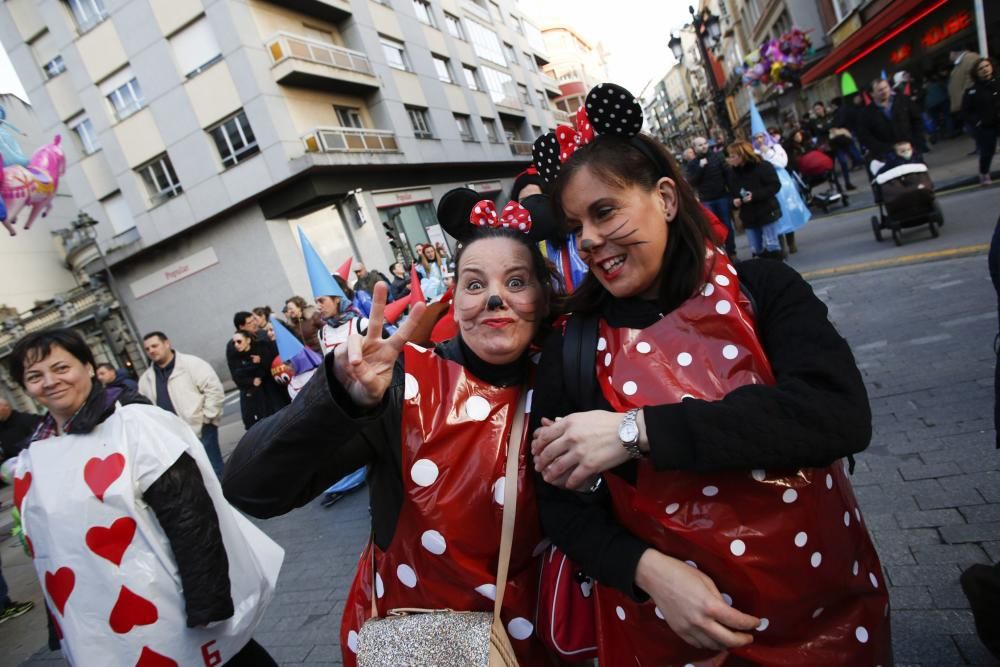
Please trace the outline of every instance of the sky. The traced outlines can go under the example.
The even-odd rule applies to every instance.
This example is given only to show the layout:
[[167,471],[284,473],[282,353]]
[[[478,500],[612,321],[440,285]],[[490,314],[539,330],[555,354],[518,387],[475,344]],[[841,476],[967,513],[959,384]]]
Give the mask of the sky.
[[7,94],[13,94],[25,101],[29,101],[27,95],[7,55],[6,49],[0,43],[0,95]]
[[679,0],[614,0],[610,2],[589,2],[577,0],[521,0],[519,8],[540,27],[550,21],[560,23],[573,28],[583,37],[592,43],[602,42],[607,53],[609,76],[612,81],[621,85],[638,97],[647,83],[661,79],[675,62],[667,44],[671,33],[690,21],[687,2]]

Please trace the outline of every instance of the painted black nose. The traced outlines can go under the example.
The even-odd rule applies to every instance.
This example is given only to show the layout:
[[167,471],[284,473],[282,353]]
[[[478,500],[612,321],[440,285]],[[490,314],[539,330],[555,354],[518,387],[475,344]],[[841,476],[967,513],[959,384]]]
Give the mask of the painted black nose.
[[487,309],[491,311],[499,309],[504,305],[500,297],[496,295],[491,295],[488,300],[487,305]]

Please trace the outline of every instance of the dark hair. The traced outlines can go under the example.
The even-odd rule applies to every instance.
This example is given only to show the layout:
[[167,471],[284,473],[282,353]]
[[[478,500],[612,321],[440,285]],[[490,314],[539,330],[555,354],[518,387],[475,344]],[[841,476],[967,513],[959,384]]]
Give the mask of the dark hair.
[[244,325],[247,319],[252,317],[253,313],[245,311],[240,311],[235,313],[233,318],[234,326],[238,331]]
[[886,82],[891,88],[891,83],[889,83],[889,80],[883,77],[879,76],[872,80],[870,86],[870,92],[874,92],[875,87],[881,82]]
[[11,352],[11,358],[9,365],[11,374],[21,386],[25,387],[24,378],[25,367],[30,366],[48,357],[51,352],[53,346],[64,349],[83,364],[95,367],[95,360],[92,352],[83,338],[77,331],[67,328],[58,328],[39,331],[27,334],[16,342]]
[[268,306],[263,306],[261,307],[254,307],[253,311],[255,315],[262,317],[266,320],[270,320],[272,309]]
[[303,297],[295,295],[286,299],[285,303],[286,307],[288,303],[294,303],[304,314],[305,310],[310,306]]
[[255,341],[255,337],[243,330],[238,330],[234,332],[233,336],[242,336],[248,339],[251,343]]
[[[671,224],[661,266],[661,275],[669,270],[670,278],[661,280],[657,302],[665,312],[675,308],[689,298],[703,284],[706,243],[713,238],[701,204],[673,158],[662,144],[649,136],[640,134],[630,139],[605,134],[576,151],[562,167],[554,184],[553,203],[557,216],[564,218],[561,200],[564,189],[575,173],[586,165],[599,180],[616,187],[638,187],[648,192],[653,190],[661,177],[668,177],[674,181],[678,198],[677,214]],[[565,305],[568,312],[591,312],[599,308],[601,301],[611,296],[590,271]],[[641,142],[645,150],[659,157],[655,161],[633,143]]]
[[996,64],[991,57],[982,57],[977,59],[970,71],[970,77],[973,83],[975,83],[981,80],[978,75],[978,69],[983,62],[988,62],[993,68],[995,76],[996,74]]
[[112,372],[116,372],[116,368],[111,364],[106,362],[103,362],[96,365],[95,370],[102,369],[100,368],[105,368],[112,371]]
[[150,338],[154,337],[158,337],[160,340],[165,342],[169,340],[165,333],[158,331],[153,331],[143,336],[143,340],[144,342]]

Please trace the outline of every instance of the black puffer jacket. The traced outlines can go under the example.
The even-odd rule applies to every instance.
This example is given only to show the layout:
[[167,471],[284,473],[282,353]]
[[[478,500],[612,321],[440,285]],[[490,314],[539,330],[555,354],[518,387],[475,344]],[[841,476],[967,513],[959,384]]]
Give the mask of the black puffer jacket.
[[738,209],[743,226],[747,228],[758,228],[778,219],[782,213],[776,196],[780,189],[780,181],[774,167],[764,159],[757,163],[747,162],[731,171],[730,189],[733,199],[741,198],[741,191],[748,191],[753,195],[750,203],[742,203]]
[[[193,458],[184,453],[141,497],[153,511],[168,540],[176,562],[184,596],[188,627],[192,628],[227,619],[234,614],[229,575],[229,564],[214,505],[205,487],[201,473]],[[117,404],[150,404],[149,400],[135,391],[117,386],[105,388],[95,381],[89,397],[67,426],[67,434],[88,434],[113,414]]]
[[1000,128],[1000,79],[995,77],[987,81],[977,80],[975,84],[964,92],[962,104],[962,110],[968,120],[974,127],[993,128]]
[[[699,196],[702,201],[709,201],[727,197],[730,193],[728,186],[728,170],[723,153],[710,151],[705,156],[698,156],[686,165],[686,174],[689,181],[697,190]],[[706,160],[705,166],[700,165],[702,158]]]

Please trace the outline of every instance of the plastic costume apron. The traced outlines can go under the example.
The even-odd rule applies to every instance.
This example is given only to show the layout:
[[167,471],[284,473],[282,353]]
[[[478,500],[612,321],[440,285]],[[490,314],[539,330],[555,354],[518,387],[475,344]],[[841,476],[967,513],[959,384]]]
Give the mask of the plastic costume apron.
[[[410,344],[403,349],[406,369],[401,438],[404,499],[391,545],[385,552],[370,544],[363,551],[347,602],[340,634],[345,667],[354,667],[358,630],[371,615],[371,548],[375,548],[377,602],[380,617],[393,608],[410,607],[492,612],[501,532],[508,433],[522,388],[518,386],[503,388],[490,385],[469,374],[460,364],[443,359],[432,352]],[[545,550],[537,514],[532,474],[527,461],[527,429],[511,439],[520,445],[517,517],[502,619],[521,665],[526,667],[549,664],[546,650],[535,636],[533,626],[541,552]],[[530,393],[526,409],[530,412]]]
[[[15,503],[20,507],[26,542],[61,642],[62,653],[71,665],[149,666],[213,666],[225,663],[247,644],[271,600],[284,551],[228,504],[202,446],[189,427],[176,416],[151,405],[127,405],[119,408],[89,434],[68,435],[37,441],[20,455],[14,473]],[[142,495],[185,452],[196,461],[215,507],[228,558],[234,616],[210,627],[191,629],[186,626],[185,603],[173,553],[153,511],[141,500]]]
[[811,217],[811,212],[803,200],[793,179],[785,168],[774,165],[781,185],[777,197],[782,211],[782,215],[777,222],[777,234],[785,234],[796,231],[807,223]]
[[[856,667],[892,664],[886,582],[841,461],[823,469],[722,471],[702,474],[684,471],[657,472],[648,459],[640,460],[635,487],[616,475],[606,475],[616,516],[623,525],[663,553],[686,562],[709,576],[733,607],[762,618],[751,645],[722,655],[689,646],[672,631],[652,600],[639,605],[616,590],[598,585],[598,627],[601,667],[659,667],[690,664],[837,665]],[[685,397],[714,401],[747,384],[775,384],[771,368],[757,335],[749,302],[740,290],[736,271],[721,249],[709,249],[705,284],[699,293],[646,329],[615,329],[600,323],[596,374],[602,392],[616,411],[681,401]]]

